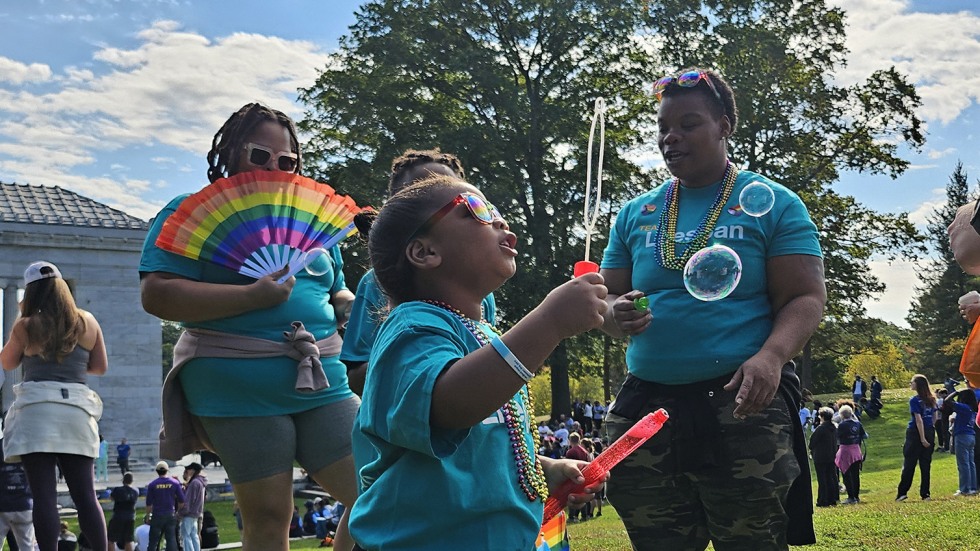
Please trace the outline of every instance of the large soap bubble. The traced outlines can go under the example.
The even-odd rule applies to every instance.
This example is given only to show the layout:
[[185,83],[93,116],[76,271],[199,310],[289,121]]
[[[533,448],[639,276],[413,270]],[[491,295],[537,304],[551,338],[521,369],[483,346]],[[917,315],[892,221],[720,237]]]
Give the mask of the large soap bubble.
[[305,270],[309,275],[316,277],[322,276],[331,270],[331,260],[327,250],[322,248],[317,248],[308,251],[305,260],[306,263]]
[[725,245],[714,245],[697,251],[686,263],[683,272],[683,279],[686,289],[693,297],[703,301],[714,301],[726,298],[732,293],[739,283],[742,271],[741,259],[735,251]]
[[743,188],[739,195],[739,203],[743,212],[754,217],[761,217],[768,213],[773,207],[775,200],[774,192],[769,186],[760,181],[756,181],[749,184]]

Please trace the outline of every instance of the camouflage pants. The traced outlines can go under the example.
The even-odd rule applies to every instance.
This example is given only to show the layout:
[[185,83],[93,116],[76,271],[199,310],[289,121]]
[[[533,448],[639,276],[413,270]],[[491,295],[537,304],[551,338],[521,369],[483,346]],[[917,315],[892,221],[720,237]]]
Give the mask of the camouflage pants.
[[767,409],[742,421],[733,418],[735,392],[721,390],[730,377],[702,383],[669,387],[645,382],[630,376],[607,415],[605,424],[611,442],[622,435],[643,415],[662,407],[672,416],[660,432],[615,468],[607,485],[608,498],[623,519],[635,550],[704,550],[710,540],[716,550],[779,550],[788,548],[786,540],[787,518],[785,507],[789,488],[801,471],[792,447],[792,423],[785,400],[778,394]]

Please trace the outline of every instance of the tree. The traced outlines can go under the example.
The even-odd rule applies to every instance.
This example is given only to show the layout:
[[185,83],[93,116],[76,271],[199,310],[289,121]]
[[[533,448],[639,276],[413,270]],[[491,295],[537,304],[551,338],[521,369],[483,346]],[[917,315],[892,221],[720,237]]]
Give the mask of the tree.
[[[731,158],[744,167],[768,175],[801,195],[820,231],[829,294],[825,319],[833,328],[854,334],[866,331],[864,300],[884,290],[884,285],[870,272],[867,262],[875,256],[915,258],[922,253],[922,237],[904,214],[879,214],[830,189],[842,169],[899,176],[910,163],[897,155],[900,144],[917,150],[925,141],[915,109],[922,103],[913,86],[893,67],[874,71],[862,84],[835,86],[833,78],[845,59],[845,10],[827,7],[825,0],[664,0],[649,3],[651,28],[665,38],[661,52],[663,64],[674,69],[693,65],[715,67],[730,81],[737,96],[740,123],[731,143]],[[827,334],[821,329],[813,340],[814,361],[842,367],[823,354],[840,334]],[[864,345],[870,344],[873,334],[863,333]]]
[[[650,185],[654,175],[635,159],[653,128],[655,104],[642,90],[664,69],[695,65],[718,68],[736,88],[742,121],[732,143],[731,156],[738,164],[781,181],[804,197],[821,232],[831,299],[827,312],[834,325],[856,331],[864,317],[863,299],[884,289],[865,264],[874,255],[915,257],[922,238],[904,214],[877,214],[829,189],[841,169],[899,175],[909,164],[897,156],[899,144],[917,148],[923,143],[916,91],[894,68],[873,72],[865,82],[847,87],[835,86],[832,78],[845,59],[843,10],[827,8],[823,0],[665,0],[638,5],[607,0],[379,0],[363,5],[335,60],[300,97],[309,109],[301,126],[311,137],[307,158],[316,173],[363,202],[379,203],[391,158],[406,148],[439,145],[461,156],[471,179],[498,203],[526,247],[518,275],[501,291],[506,323],[515,321],[564,278],[582,250],[581,210],[588,123],[595,97],[604,97],[609,107],[605,188],[607,205],[619,205]],[[586,356],[578,352],[610,347],[564,342],[551,357],[553,411],[563,411],[569,404],[567,372]],[[813,358],[838,366],[817,347]],[[596,235],[606,235],[608,224],[601,220]]]
[[870,376],[876,376],[885,388],[902,388],[906,387],[913,374],[906,365],[904,356],[898,346],[891,342],[878,340],[874,349],[868,349],[851,356],[848,360],[848,366],[840,381],[842,385],[849,388],[856,376],[860,375],[865,381],[870,381]]
[[[607,208],[649,185],[649,176],[624,155],[641,144],[643,127],[652,121],[651,99],[641,91],[650,76],[651,57],[634,35],[642,14],[628,3],[606,0],[444,0],[410,1],[380,0],[362,5],[349,36],[343,37],[337,58],[299,98],[309,109],[300,127],[313,136],[305,149],[313,171],[362,202],[380,203],[392,158],[408,147],[426,148],[438,145],[462,158],[470,181],[484,189],[506,216],[525,249],[517,274],[499,294],[506,325],[520,318],[553,288],[569,278],[573,262],[581,258],[585,152],[594,99],[604,97],[608,106],[604,193]],[[579,360],[563,343],[551,357],[553,412],[569,409],[568,368]],[[600,237],[592,247],[599,252],[604,244]],[[601,220],[596,235],[608,232]]]
[[947,202],[928,217],[928,240],[938,255],[923,266],[918,275],[921,286],[915,287],[916,294],[906,321],[915,329],[911,343],[916,351],[914,366],[917,371],[926,375],[932,380],[943,380],[957,371],[962,347],[949,347],[950,341],[965,339],[970,327],[961,319],[958,309],[957,299],[968,291],[977,287],[976,278],[966,275],[956,262],[951,250],[946,229],[954,218],[957,208],[969,201],[968,176],[959,162],[946,185]]
[[163,379],[172,367],[174,347],[182,331],[181,327],[178,323],[166,320],[161,320],[162,324],[162,375]]

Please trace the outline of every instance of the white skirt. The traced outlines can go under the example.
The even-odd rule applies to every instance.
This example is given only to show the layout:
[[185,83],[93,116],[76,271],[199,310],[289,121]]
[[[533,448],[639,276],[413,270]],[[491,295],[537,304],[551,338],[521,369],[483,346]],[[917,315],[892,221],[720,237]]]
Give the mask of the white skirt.
[[79,455],[95,458],[99,456],[99,440],[98,421],[101,417],[103,404],[97,393],[84,384],[47,381],[21,383],[13,387],[15,399],[7,414],[3,434],[3,455],[6,462],[14,463],[22,461],[20,456],[31,453],[61,453]]

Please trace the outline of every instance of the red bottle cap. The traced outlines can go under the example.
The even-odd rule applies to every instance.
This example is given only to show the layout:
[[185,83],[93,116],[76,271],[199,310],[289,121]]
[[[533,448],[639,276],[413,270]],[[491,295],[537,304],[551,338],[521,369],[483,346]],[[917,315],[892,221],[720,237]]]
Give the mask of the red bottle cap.
[[579,261],[575,263],[574,268],[573,277],[578,277],[588,273],[597,273],[599,270],[599,264],[589,261]]

